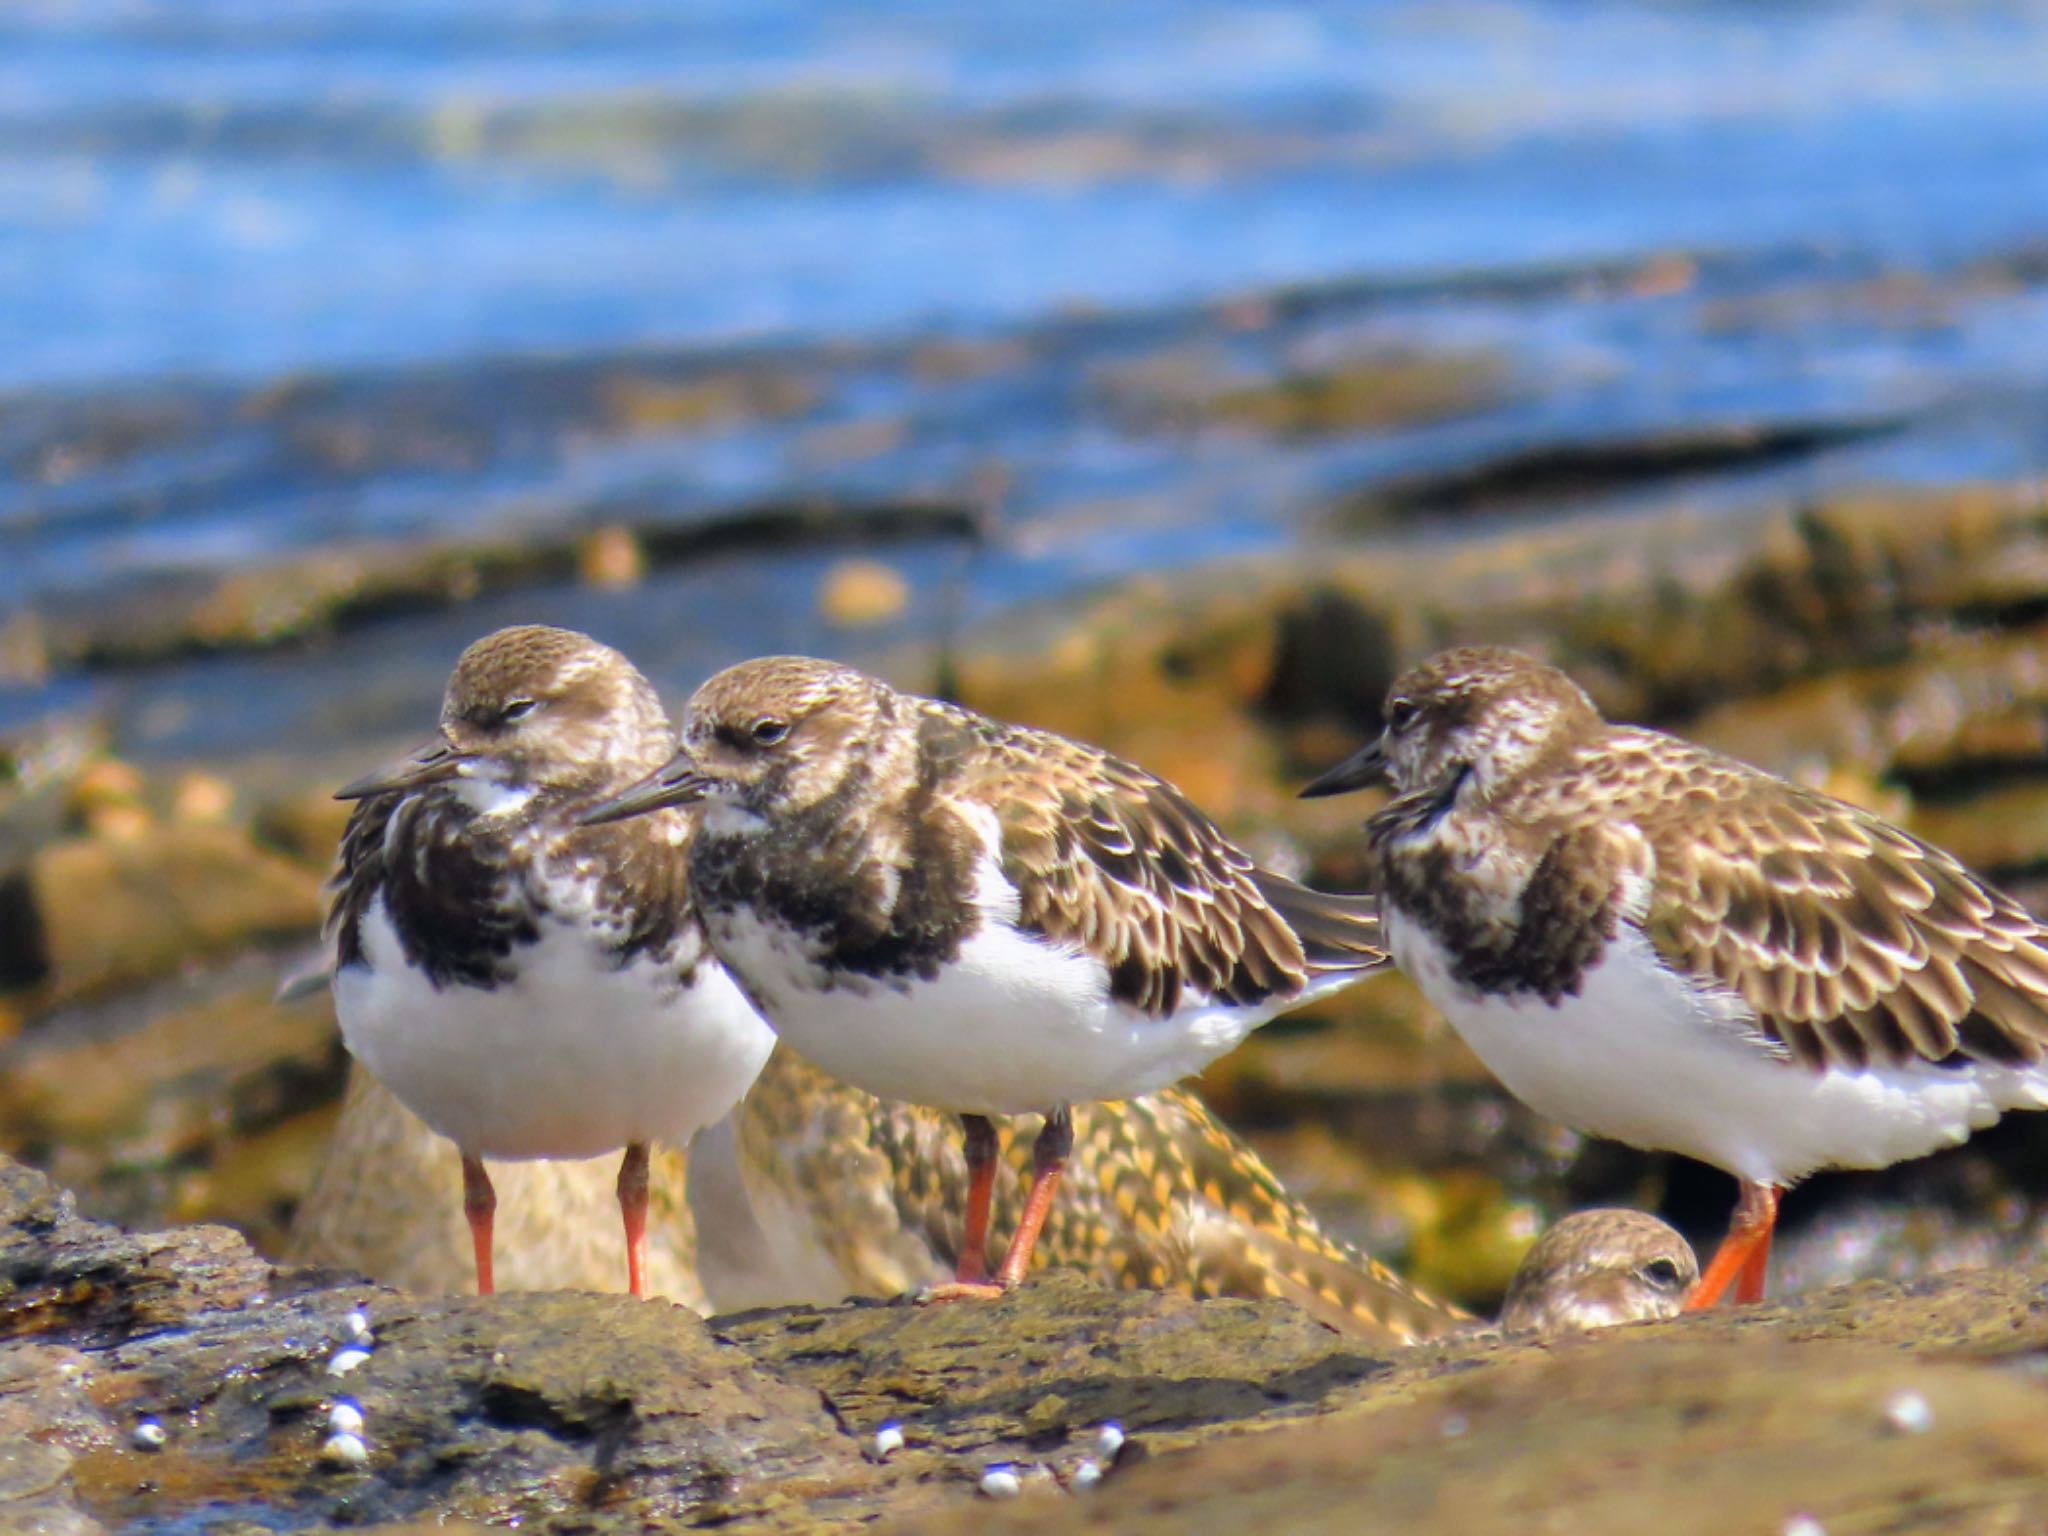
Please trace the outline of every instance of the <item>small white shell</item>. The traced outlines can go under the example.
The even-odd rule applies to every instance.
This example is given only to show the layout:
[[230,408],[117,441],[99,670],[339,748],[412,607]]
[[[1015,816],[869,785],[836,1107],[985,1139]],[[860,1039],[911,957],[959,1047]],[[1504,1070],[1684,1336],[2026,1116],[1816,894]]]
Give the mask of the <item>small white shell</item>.
[[347,1337],[368,1347],[372,1340],[370,1324],[366,1312],[360,1307],[351,1311],[344,1320],[343,1328]]
[[1794,1514],[1785,1520],[1780,1529],[1780,1536],[1826,1536],[1825,1528],[1818,1520],[1806,1514]]
[[323,1461],[333,1466],[353,1468],[365,1465],[368,1459],[368,1452],[364,1441],[354,1433],[338,1432],[330,1435],[321,1447],[320,1455]]
[[1095,1439],[1095,1455],[1104,1460],[1113,1460],[1126,1442],[1125,1432],[1120,1424],[1115,1421],[1106,1421],[1097,1428]]
[[358,1406],[343,1398],[333,1403],[328,1416],[328,1426],[332,1432],[360,1435],[364,1425],[363,1416]]
[[131,1437],[133,1444],[137,1450],[154,1451],[162,1448],[167,1442],[167,1431],[156,1418],[144,1418],[135,1425]]
[[338,1377],[345,1376],[358,1368],[370,1359],[370,1355],[367,1351],[357,1348],[346,1348],[333,1355],[327,1365],[327,1374]]
[[892,1421],[880,1426],[874,1436],[873,1444],[874,1454],[879,1458],[885,1458],[894,1452],[903,1448],[906,1439],[899,1424]]
[[1903,1434],[1923,1434],[1933,1427],[1933,1412],[1925,1397],[1917,1391],[1902,1389],[1890,1394],[1885,1403],[1883,1413],[1886,1424],[1895,1432]]
[[1069,1488],[1074,1492],[1083,1492],[1091,1490],[1101,1483],[1103,1476],[1103,1471],[1099,1463],[1092,1458],[1083,1460],[1074,1467],[1068,1479]]
[[1022,1492],[1022,1482],[1016,1471],[1008,1465],[996,1465],[986,1470],[978,1485],[978,1490],[983,1496],[993,1499],[1005,1499],[1017,1497]]

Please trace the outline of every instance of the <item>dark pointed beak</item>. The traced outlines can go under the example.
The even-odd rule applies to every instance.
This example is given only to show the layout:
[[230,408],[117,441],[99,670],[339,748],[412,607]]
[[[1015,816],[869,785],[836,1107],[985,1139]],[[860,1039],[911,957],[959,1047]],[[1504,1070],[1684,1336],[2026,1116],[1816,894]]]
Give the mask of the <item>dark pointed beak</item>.
[[597,802],[579,815],[578,825],[589,826],[611,823],[663,808],[693,804],[705,797],[714,782],[697,771],[693,762],[686,754],[679,753],[665,766],[617,794]]
[[1386,758],[1382,739],[1376,738],[1372,743],[1317,778],[1298,792],[1298,798],[1305,799],[1325,797],[1366,787],[1383,781],[1386,774]]
[[436,737],[403,758],[352,781],[335,792],[335,799],[347,801],[408,790],[446,781],[458,773],[462,759],[443,739]]

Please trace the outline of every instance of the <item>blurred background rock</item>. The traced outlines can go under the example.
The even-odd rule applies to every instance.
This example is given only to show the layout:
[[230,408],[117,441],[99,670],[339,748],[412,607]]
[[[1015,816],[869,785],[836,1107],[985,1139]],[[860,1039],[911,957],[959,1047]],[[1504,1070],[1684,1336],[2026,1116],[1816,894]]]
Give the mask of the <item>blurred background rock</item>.
[[[1397,663],[1462,638],[1523,643],[1572,668],[1614,713],[1673,727],[1901,818],[2035,900],[2048,894],[2048,505],[2048,158],[2039,149],[2048,6],[1872,0],[1824,6],[1614,3],[909,7],[338,0],[82,0],[0,17],[0,1148],[48,1166],[97,1213],[136,1222],[229,1219],[274,1249],[312,1176],[344,1075],[325,1000],[272,1003],[275,980],[306,957],[341,813],[328,788],[422,733],[459,646],[512,620],[573,624],[627,650],[675,701],[715,666],[769,649],[829,653],[1117,748],[1178,781],[1265,855],[1339,884],[1356,877],[1358,804],[1294,805],[1290,789],[1367,733]],[[1472,1306],[1488,1307],[1543,1222],[1575,1203],[1641,1203],[1711,1236],[1732,1193],[1716,1175],[1571,1138],[1519,1111],[1393,977],[1259,1037],[1209,1075],[1207,1094],[1338,1228]],[[2021,1117],[1958,1152],[1882,1175],[1822,1178],[1789,1202],[1782,1285],[2035,1252],[2047,1130]]]

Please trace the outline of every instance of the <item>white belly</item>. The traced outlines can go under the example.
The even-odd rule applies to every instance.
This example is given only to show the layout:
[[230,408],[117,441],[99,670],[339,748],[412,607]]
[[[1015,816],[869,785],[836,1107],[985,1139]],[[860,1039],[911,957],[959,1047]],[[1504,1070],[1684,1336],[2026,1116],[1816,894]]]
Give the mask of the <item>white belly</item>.
[[2048,1072],[1983,1065],[1946,1068],[1929,1064],[1823,1071],[1772,1058],[1758,1041],[1744,1037],[1745,1013],[1734,999],[1695,987],[1661,968],[1642,933],[1630,925],[1585,978],[1578,994],[1551,1005],[1532,995],[1510,1000],[1481,996],[1453,981],[1447,955],[1420,926],[1391,908],[1385,922],[1396,961],[1508,1089],[1539,1113],[1576,1129],[1641,1147],[1678,1152],[1755,1182],[1784,1185],[1824,1168],[1879,1168],[1961,1142],[2010,1108],[2048,1106]]
[[502,1159],[588,1158],[646,1139],[680,1145],[736,1105],[767,1059],[774,1038],[728,975],[714,963],[698,966],[692,986],[679,991],[661,968],[646,960],[615,970],[594,937],[579,923],[544,923],[540,941],[518,952],[519,976],[489,990],[452,984],[439,989],[404,963],[400,943],[380,901],[362,917],[362,938],[367,964],[338,969],[334,981],[337,1015],[349,1051],[426,1123],[470,1154]]
[[748,988],[780,1036],[821,1069],[882,1098],[953,1111],[1000,1115],[1042,1113],[1059,1105],[1125,1098],[1155,1091],[1199,1070],[1268,1019],[1355,978],[1343,976],[1290,997],[1250,1008],[1195,1002],[1168,1017],[1152,1018],[1111,999],[1106,968],[1074,949],[1051,944],[1006,926],[1017,898],[990,864],[980,872],[977,900],[984,922],[935,979],[826,977],[797,935],[746,910],[708,915],[705,924],[719,955]]

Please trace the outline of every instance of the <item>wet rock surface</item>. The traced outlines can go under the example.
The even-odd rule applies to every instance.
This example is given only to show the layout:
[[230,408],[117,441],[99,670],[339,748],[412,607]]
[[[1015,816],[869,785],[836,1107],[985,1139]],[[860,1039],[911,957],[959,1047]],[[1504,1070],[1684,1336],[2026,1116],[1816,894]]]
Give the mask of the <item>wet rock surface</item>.
[[902,1300],[825,1309],[779,1309],[714,1320],[713,1328],[777,1373],[815,1388],[849,1429],[868,1437],[887,1423],[900,1423],[908,1450],[941,1453],[950,1476],[978,1478],[988,1462],[1070,1462],[1092,1445],[1097,1427],[1109,1421],[1162,1447],[1189,1443],[1234,1422],[1311,1414],[1341,1389],[1384,1372],[1396,1354],[1335,1333],[1290,1304],[1200,1300],[1153,1292],[1140,1301],[1071,1272],[1052,1272],[990,1305],[928,1306]]
[[[2040,1275],[2010,1266],[1914,1283],[1864,1282],[1787,1303],[1548,1343],[1480,1334],[1402,1350],[1364,1351],[1284,1303],[1212,1302],[1108,1291],[1074,1275],[1050,1275],[991,1305],[898,1302],[764,1311],[703,1322],[682,1308],[581,1292],[422,1300],[326,1270],[276,1271],[221,1228],[137,1235],[85,1220],[42,1175],[5,1163],[0,1179],[0,1530],[306,1528],[482,1523],[567,1532],[713,1527],[737,1531],[1038,1529],[1048,1519],[1104,1531],[1506,1529],[1638,1530],[1648,1508],[1674,1531],[1776,1530],[1801,1514],[1839,1530],[1882,1515],[1887,1530],[2020,1528],[2048,1512],[2048,1448],[2040,1439],[2048,1291]],[[885,1455],[875,1434],[892,1425],[902,1445]],[[992,1508],[1012,1477],[1019,1502]]]
[[[1504,1348],[1459,1370],[1420,1365],[1377,1384],[1373,1398],[1309,1425],[1239,1437],[1137,1466],[1061,1516],[1073,1528],[1127,1533],[1537,1530],[1637,1533],[1648,1523],[1671,1532],[2025,1529],[2048,1513],[2048,1454],[2027,1426],[2044,1408],[2043,1388],[2026,1376],[1990,1366],[1933,1361],[1851,1343],[1793,1341],[1792,1316],[1731,1324],[1715,1321],[1576,1341],[1554,1350]],[[1022,1504],[1011,1510],[950,1515],[916,1528],[923,1532],[1041,1530],[1049,1512]]]
[[[276,1272],[221,1228],[134,1237],[75,1216],[69,1199],[40,1177],[9,1163],[0,1195],[0,1404],[13,1407],[0,1422],[0,1525],[19,1518],[23,1500],[49,1504],[68,1478],[67,1516],[119,1527],[192,1515],[195,1527],[247,1518],[274,1529],[444,1516],[501,1522],[561,1516],[582,1528],[638,1529],[657,1520],[768,1530],[832,1526],[884,1482],[808,1389],[766,1375],[684,1309],[605,1295],[545,1294],[423,1302],[330,1272]],[[358,1410],[360,1459],[331,1446],[336,1403]]]

